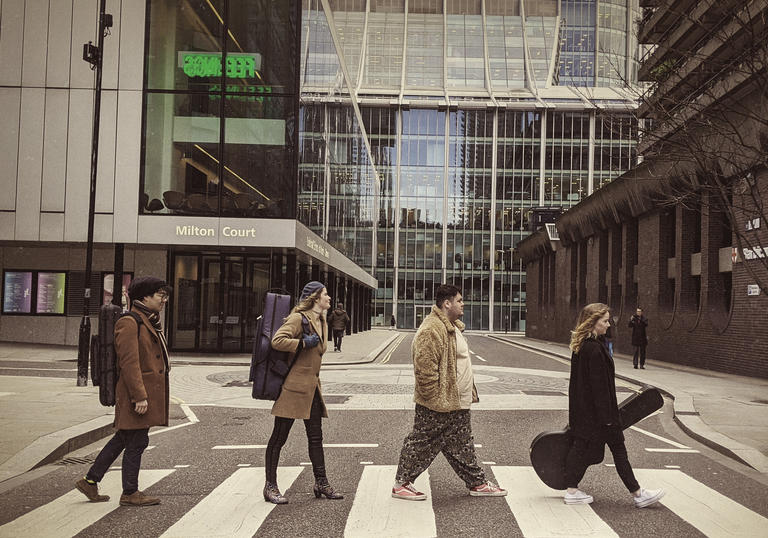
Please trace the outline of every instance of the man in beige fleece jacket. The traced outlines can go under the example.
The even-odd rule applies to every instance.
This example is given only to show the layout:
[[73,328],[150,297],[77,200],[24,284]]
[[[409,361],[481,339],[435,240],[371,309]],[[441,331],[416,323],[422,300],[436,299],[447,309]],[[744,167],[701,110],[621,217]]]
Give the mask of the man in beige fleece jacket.
[[427,496],[415,488],[413,481],[428,468],[438,453],[442,452],[453,469],[464,482],[472,496],[503,496],[508,493],[487,480],[484,472],[477,462],[470,422],[470,405],[478,399],[473,377],[468,345],[462,333],[464,325],[459,319],[463,314],[463,298],[458,287],[443,284],[435,292],[435,304],[417,331],[412,345],[415,379],[415,414],[413,430],[404,440],[392,493],[393,497],[406,500],[424,500]]

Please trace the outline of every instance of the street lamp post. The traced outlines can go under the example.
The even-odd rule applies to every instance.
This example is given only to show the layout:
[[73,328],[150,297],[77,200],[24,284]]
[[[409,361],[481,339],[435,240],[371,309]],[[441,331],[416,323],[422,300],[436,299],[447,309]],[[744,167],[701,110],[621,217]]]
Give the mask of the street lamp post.
[[77,386],[87,386],[90,337],[91,328],[89,312],[91,289],[94,222],[98,153],[102,84],[103,48],[105,32],[113,25],[112,14],[105,14],[106,0],[100,0],[99,10],[97,44],[95,48],[91,41],[83,46],[83,60],[91,64],[96,76],[95,83],[90,180],[90,190],[86,252],[83,315],[79,329],[77,373]]

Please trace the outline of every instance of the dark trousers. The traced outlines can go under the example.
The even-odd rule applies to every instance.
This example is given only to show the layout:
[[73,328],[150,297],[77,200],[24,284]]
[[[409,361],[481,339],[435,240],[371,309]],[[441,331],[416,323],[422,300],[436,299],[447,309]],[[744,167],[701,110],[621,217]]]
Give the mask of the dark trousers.
[[123,451],[122,470],[122,480],[123,494],[130,495],[138,490],[138,476],[140,468],[142,455],[149,443],[148,428],[136,430],[118,430],[112,438],[100,452],[85,478],[99,483],[107,471],[121,453]]
[[[579,437],[575,437],[566,459],[566,486],[570,488],[577,488],[589,465],[591,446],[590,440]],[[616,470],[625,486],[632,493],[637,491],[639,487],[630,464],[624,440],[614,440],[607,444],[612,453]]]
[[486,479],[484,472],[477,462],[471,428],[470,411],[466,409],[448,412],[436,412],[418,404],[415,409],[414,426],[412,432],[405,438],[401,452],[395,480],[399,484],[413,481],[428,468],[438,453],[442,452],[451,467],[469,488],[485,483]]
[[[310,418],[304,420],[305,429],[307,433],[309,457],[312,464],[314,477],[317,483],[322,484],[327,482],[322,441],[322,410],[319,394],[316,390],[310,413]],[[265,455],[266,481],[277,484],[277,468],[281,450],[287,440],[289,433],[294,422],[292,418],[275,417],[273,431],[267,446]]]
[[336,349],[341,350],[342,340],[345,332],[344,329],[334,329],[333,332],[334,349]]
[[641,346],[634,346],[635,352],[634,350],[633,364],[636,368],[638,365],[638,355],[639,357],[639,365],[644,366],[646,358],[646,344]]

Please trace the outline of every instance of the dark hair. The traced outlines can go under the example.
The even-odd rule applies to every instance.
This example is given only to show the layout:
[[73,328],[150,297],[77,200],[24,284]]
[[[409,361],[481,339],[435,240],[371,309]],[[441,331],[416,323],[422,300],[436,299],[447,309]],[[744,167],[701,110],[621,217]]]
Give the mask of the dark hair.
[[435,291],[435,304],[440,308],[442,308],[442,303],[446,300],[451,300],[457,295],[461,293],[461,290],[457,287],[452,285],[446,284],[441,284]]

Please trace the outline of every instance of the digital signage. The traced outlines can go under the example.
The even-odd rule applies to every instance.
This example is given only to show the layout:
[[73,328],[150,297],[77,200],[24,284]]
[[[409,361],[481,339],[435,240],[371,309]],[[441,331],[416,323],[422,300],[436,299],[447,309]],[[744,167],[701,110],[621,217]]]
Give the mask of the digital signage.
[[37,277],[36,314],[64,314],[64,310],[66,290],[66,273],[62,272],[38,272]]
[[4,276],[3,301],[3,313],[31,313],[32,291],[32,271],[5,271]]

